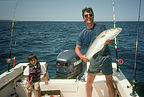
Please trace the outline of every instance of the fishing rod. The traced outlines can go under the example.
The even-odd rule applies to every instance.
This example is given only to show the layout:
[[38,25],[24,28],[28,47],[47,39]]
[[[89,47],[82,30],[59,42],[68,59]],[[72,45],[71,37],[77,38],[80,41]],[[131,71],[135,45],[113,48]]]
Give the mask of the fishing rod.
[[[117,67],[117,71],[119,71],[119,65],[117,64],[119,64],[118,60],[118,56],[117,45],[117,38],[115,36],[115,54]],[[115,6],[114,0],[112,0],[112,4],[113,14],[113,20],[114,28],[116,28],[116,22],[115,13],[114,4]]]
[[18,0],[17,0],[16,5],[14,9],[13,17],[12,20],[12,24],[11,37],[10,43],[9,54],[9,59],[7,60],[8,64],[8,71],[9,73],[11,62],[12,57],[11,59],[12,56],[12,49],[13,35],[14,27],[15,19],[16,9],[18,5]]
[[138,20],[137,28],[137,32],[136,45],[135,58],[134,70],[133,74],[133,78],[132,89],[132,93],[130,95],[132,96],[136,95],[136,88],[137,84],[136,79],[136,63],[137,55],[138,41],[138,35],[139,31],[140,19],[141,5],[141,0],[139,2],[139,7]]

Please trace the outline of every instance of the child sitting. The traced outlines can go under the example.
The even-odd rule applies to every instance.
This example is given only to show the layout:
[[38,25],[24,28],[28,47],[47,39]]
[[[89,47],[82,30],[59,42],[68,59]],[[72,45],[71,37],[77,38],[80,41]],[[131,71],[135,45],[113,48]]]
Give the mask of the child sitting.
[[39,62],[37,62],[37,56],[34,54],[30,54],[28,57],[29,62],[30,62],[27,67],[26,67],[24,71],[24,75],[28,76],[26,77],[28,82],[27,86],[28,92],[28,97],[31,97],[33,87],[36,91],[36,93],[38,97],[41,97],[40,88],[40,83],[39,85],[40,79],[40,75],[43,74],[44,74],[45,80],[45,84],[48,84],[47,74],[46,71],[42,65],[41,66]]

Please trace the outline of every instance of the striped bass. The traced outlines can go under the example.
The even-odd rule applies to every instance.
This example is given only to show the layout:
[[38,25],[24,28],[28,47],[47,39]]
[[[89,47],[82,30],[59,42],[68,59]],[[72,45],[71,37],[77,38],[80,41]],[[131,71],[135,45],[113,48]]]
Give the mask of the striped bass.
[[104,46],[106,41],[108,40],[112,40],[113,39],[121,32],[122,28],[117,27],[119,28],[113,28],[106,30],[105,30],[98,35],[98,36],[89,47],[86,53],[86,57],[90,60],[93,56],[94,55],[101,50]]

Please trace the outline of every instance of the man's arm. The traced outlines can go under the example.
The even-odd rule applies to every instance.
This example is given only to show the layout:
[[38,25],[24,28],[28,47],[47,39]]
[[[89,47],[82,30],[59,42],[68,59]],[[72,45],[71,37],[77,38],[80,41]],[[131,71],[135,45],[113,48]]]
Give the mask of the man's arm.
[[83,56],[80,50],[81,46],[80,45],[76,45],[75,50],[76,53],[80,58],[81,59],[86,63],[88,62],[88,58],[84,55]]
[[112,41],[111,40],[107,40],[105,43],[105,45],[109,44],[107,45],[112,44]]
[[47,73],[44,74],[45,79],[45,83],[47,86],[48,82]]

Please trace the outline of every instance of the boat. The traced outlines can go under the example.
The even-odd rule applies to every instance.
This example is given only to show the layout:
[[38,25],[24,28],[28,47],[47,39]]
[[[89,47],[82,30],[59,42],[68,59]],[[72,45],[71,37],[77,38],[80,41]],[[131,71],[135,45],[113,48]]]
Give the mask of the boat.
[[[58,55],[56,65],[57,69],[56,70],[58,77],[64,77],[61,79],[49,79],[48,85],[45,85],[44,78],[44,77],[42,74],[41,77],[40,85],[41,91],[41,96],[44,97],[86,97],[86,86],[87,76],[87,72],[84,73],[84,77],[85,76],[83,80],[79,79],[78,76],[81,73],[82,69],[82,61],[79,59],[77,57],[74,53],[74,51],[71,51],[68,50],[64,51]],[[29,63],[18,63],[14,68],[10,69],[8,65],[8,71],[5,72],[0,75],[0,97],[27,97],[27,91],[28,93],[26,86],[27,83],[26,78],[23,74],[24,69],[25,69],[28,64]],[[135,90],[135,82],[131,85],[130,83],[119,68],[118,67],[118,58],[115,59],[117,60],[116,62],[114,62],[112,63],[113,71],[113,81],[115,92],[115,97],[139,97],[139,96]],[[101,73],[97,74],[97,75],[94,80],[93,87],[92,97],[109,97],[108,88],[107,88],[105,76]],[[48,63],[44,62],[40,62],[40,65],[43,65],[47,72],[47,69]],[[12,34],[11,35],[10,48],[10,57],[8,58],[11,58],[12,40]],[[36,97],[36,94],[34,90],[32,93],[32,97]],[[113,13],[114,23],[114,28],[115,26],[115,16]],[[117,57],[117,46],[116,48],[116,57]],[[13,27],[14,23],[14,19],[13,22],[12,27]],[[13,28],[12,30],[12,32],[10,32],[13,33]],[[114,7],[114,3],[113,1],[113,5]],[[113,11],[114,13],[114,9],[113,7]],[[68,57],[67,55],[68,53]]]
[[[78,79],[78,77],[71,77],[71,75],[76,75],[74,74],[68,75],[67,77],[60,79],[57,78],[53,79],[49,79],[48,85],[45,85],[44,78],[42,74],[41,77],[41,83],[40,81],[41,95],[43,97],[86,97],[86,88],[87,72],[85,72],[84,75],[85,76],[84,80]],[[8,71],[10,72],[7,71],[0,75],[0,93],[1,97],[27,97],[27,91],[28,93],[26,86],[27,83],[26,78],[23,74],[23,72],[28,63],[19,63],[13,68]],[[121,70],[117,71],[117,63],[113,62],[112,64],[113,68],[113,81],[115,89],[116,95],[116,97],[139,97],[137,93],[134,94],[136,95],[132,95],[133,90],[132,89],[131,85],[124,75]],[[101,73],[99,73],[95,78],[93,85],[93,88],[92,97],[109,97],[108,89],[106,83],[105,76]],[[64,60],[66,63],[69,63],[70,59],[69,61],[66,62],[66,61],[67,58],[72,59],[77,57],[78,56],[73,57],[73,54],[70,54],[74,51],[68,50],[62,52],[58,55],[56,64],[60,63],[60,60],[62,64]],[[48,63],[44,62],[40,62],[40,64],[44,66],[47,71],[47,69]],[[76,61],[74,61],[74,63],[81,64],[81,60],[80,62],[79,59]],[[36,97],[35,91],[32,92],[32,97]],[[64,59],[65,54],[68,54],[66,58]],[[75,72],[77,69],[77,67],[75,71],[75,66],[73,69]],[[67,64],[67,68],[68,67],[70,66]],[[79,73],[75,73],[78,75],[79,75]],[[56,68],[59,69],[61,68]],[[69,58],[68,56],[69,54]]]

